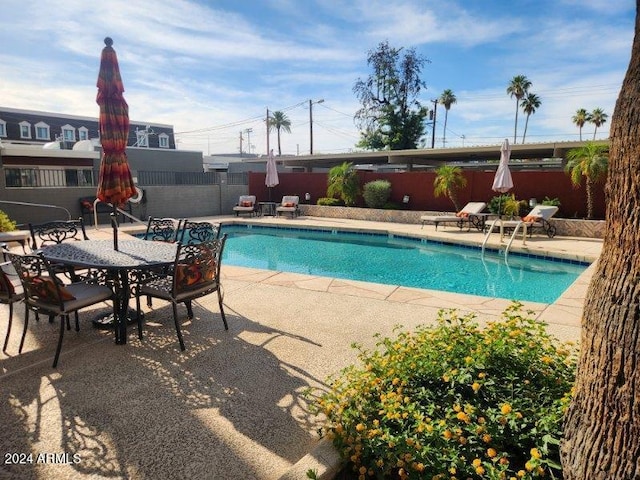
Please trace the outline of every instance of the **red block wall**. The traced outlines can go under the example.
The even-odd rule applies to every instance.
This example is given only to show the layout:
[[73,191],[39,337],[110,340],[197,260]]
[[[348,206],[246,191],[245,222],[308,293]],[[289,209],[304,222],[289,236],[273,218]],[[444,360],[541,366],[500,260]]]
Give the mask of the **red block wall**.
[[[564,171],[517,171],[512,173],[514,188],[508,193],[513,193],[517,199],[524,200],[536,198],[539,203],[546,197],[553,199],[557,198],[562,202],[557,216],[567,218],[586,218],[586,193],[584,185],[578,188],[572,186],[569,176]],[[418,172],[384,173],[359,171],[360,185],[378,179],[387,179],[392,185],[391,201],[401,205],[404,195],[410,195],[410,201],[407,208],[413,210],[453,211],[453,206],[449,198],[433,196],[435,172]],[[305,202],[305,193],[311,193],[311,203],[315,204],[320,197],[326,197],[327,181],[327,173],[296,173],[279,173],[280,184],[271,189],[271,200],[279,202],[284,195],[299,195],[301,203]],[[463,171],[468,184],[458,192],[459,202],[462,206],[470,201],[488,201],[498,194],[491,190],[495,171],[474,171]],[[269,189],[264,185],[265,173],[249,172],[249,192],[261,201],[269,201]],[[594,185],[594,218],[603,219],[605,214],[604,181]],[[361,196],[358,201],[358,206],[366,206]]]

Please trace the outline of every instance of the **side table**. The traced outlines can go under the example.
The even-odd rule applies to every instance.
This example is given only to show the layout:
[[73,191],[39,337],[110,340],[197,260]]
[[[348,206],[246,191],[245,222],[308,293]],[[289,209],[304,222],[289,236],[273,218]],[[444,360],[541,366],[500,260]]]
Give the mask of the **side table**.
[[260,215],[263,216],[275,216],[276,214],[276,209],[277,203],[275,202],[259,202],[259,207]]

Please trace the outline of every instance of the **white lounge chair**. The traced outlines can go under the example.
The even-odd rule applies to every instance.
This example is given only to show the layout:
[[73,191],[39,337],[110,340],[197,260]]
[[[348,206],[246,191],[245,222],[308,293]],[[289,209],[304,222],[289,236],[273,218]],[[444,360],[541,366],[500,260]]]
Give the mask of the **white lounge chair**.
[[461,230],[465,223],[469,224],[473,223],[475,226],[474,218],[476,219],[480,218],[476,215],[483,211],[486,206],[486,202],[469,202],[457,213],[445,213],[434,215],[425,215],[420,217],[422,224],[421,228],[423,228],[425,223],[434,223],[436,231],[439,223],[456,223]]
[[515,229],[515,234],[520,228],[523,232],[523,243],[526,243],[527,232],[530,236],[534,228],[541,228],[549,238],[554,238],[557,228],[548,221],[558,212],[558,207],[549,205],[536,205],[526,216],[519,220],[506,220],[500,221],[501,241],[504,235],[504,229]]
[[258,213],[257,212],[256,196],[252,195],[241,195],[237,205],[233,207],[233,211],[235,212],[237,217],[241,213],[247,213],[251,216]]
[[283,196],[281,203],[277,206],[276,211],[277,216],[279,216],[283,213],[291,213],[292,218],[299,215],[299,206],[298,208],[299,200],[299,196]]

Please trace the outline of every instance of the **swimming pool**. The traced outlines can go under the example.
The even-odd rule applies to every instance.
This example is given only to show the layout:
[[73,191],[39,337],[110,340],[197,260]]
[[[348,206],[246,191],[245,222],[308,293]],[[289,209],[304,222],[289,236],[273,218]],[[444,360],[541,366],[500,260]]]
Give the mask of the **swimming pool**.
[[480,249],[453,245],[406,237],[372,233],[350,233],[331,230],[319,230],[242,225],[225,225],[221,231],[229,235],[223,256],[224,262],[230,265],[331,277],[492,297],[546,303],[552,303],[572,284],[588,265],[582,263],[554,261],[510,253],[508,265],[501,254],[487,250],[482,256]]

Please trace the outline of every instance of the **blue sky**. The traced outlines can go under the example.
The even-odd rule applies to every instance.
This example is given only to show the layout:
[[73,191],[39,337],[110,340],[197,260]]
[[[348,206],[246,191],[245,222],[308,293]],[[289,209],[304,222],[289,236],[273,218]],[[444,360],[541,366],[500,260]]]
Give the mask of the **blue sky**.
[[[428,86],[420,98],[425,104],[450,88],[458,99],[449,112],[446,146],[497,144],[513,136],[515,101],[506,94],[506,86],[516,74],[526,75],[543,104],[528,122],[527,141],[578,140],[578,130],[570,119],[578,108],[603,108],[610,120],[597,131],[599,139],[607,136],[616,99],[629,62],[635,18],[635,3],[631,0],[312,0],[217,1],[175,0],[106,0],[99,5],[81,0],[38,0],[30,2],[12,2],[3,6],[3,27],[0,33],[0,106],[98,117],[95,86],[104,36],[112,37],[119,60],[132,120],[174,125],[179,149],[202,151],[206,154],[239,152],[241,131],[245,153],[249,136],[252,153],[266,154],[265,110],[283,110],[292,121],[292,132],[282,134],[282,154],[309,154],[309,100],[325,102],[313,105],[313,153],[342,153],[355,149],[359,136],[352,117],[360,105],[352,90],[354,83],[372,72],[366,63],[367,53],[385,40],[395,47],[413,48],[428,61],[421,76]],[[444,109],[438,108],[435,146],[442,146]],[[583,138],[593,137],[593,125],[583,128]],[[524,125],[524,115],[519,116],[519,142]],[[276,146],[276,135],[271,134],[271,147]]]

